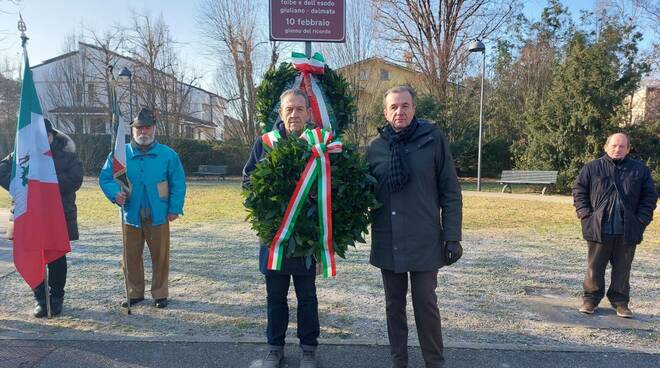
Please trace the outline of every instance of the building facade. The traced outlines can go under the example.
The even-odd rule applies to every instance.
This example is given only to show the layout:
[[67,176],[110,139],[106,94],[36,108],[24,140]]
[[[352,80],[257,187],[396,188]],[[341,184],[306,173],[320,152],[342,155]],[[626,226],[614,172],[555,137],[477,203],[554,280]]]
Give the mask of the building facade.
[[[45,61],[41,64],[32,67],[34,81],[44,113],[58,129],[68,133],[85,134],[110,134],[112,129],[109,92],[114,86],[117,96],[121,123],[129,124],[132,116],[143,106],[154,108],[159,119],[159,134],[202,140],[222,140],[224,133],[224,117],[227,100],[218,95],[188,83],[177,80],[174,75],[152,69],[126,56],[79,41],[78,49]],[[124,67],[131,73],[131,78],[119,76]]]
[[630,124],[634,125],[646,122],[651,122],[660,119],[660,81],[647,81],[641,84],[643,85],[633,94],[634,95],[626,100],[629,104],[631,117]]

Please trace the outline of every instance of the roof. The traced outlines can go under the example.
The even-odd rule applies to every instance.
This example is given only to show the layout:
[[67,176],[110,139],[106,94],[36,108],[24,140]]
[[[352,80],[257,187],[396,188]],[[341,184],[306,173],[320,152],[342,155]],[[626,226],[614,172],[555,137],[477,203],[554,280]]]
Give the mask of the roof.
[[[72,107],[58,107],[47,111],[52,114],[69,115],[103,115],[108,114],[108,110],[103,107],[79,107],[76,106]],[[216,124],[210,121],[202,119],[197,118],[193,116],[185,114],[181,114],[181,123],[191,123],[197,125],[201,125],[213,128],[215,128]]]
[[375,57],[370,57],[356,62],[351,64],[348,64],[337,69],[338,71],[344,69],[355,66],[372,62],[381,62],[387,65],[406,71],[413,73],[419,73],[419,72],[411,68],[403,66],[387,60],[383,58],[374,56]]
[[194,117],[194,116],[189,115],[185,114],[181,114],[180,117],[183,123],[192,123],[198,125],[202,125],[207,127],[216,128],[217,126],[216,124],[210,121]]

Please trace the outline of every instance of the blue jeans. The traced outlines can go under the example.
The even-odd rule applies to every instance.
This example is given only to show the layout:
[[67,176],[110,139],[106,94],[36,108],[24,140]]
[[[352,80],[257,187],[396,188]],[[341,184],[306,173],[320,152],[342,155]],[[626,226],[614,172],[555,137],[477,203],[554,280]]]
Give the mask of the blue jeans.
[[297,310],[297,335],[303,350],[314,350],[317,345],[320,331],[318,312],[318,305],[315,282],[316,275],[298,275],[277,274],[273,275],[266,275],[267,301],[267,315],[268,319],[267,330],[268,344],[272,347],[283,347],[285,343],[285,337],[289,319],[289,311],[287,297],[291,277],[293,280],[298,303]]

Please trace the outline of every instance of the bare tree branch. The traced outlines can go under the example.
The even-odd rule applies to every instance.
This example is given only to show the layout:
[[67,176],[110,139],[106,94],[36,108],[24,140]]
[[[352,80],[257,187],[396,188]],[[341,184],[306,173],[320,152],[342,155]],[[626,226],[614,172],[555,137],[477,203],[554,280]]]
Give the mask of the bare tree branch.
[[375,20],[384,28],[385,39],[399,46],[399,50],[405,50],[411,53],[416,68],[425,75],[427,90],[441,99],[446,95],[448,83],[452,76],[466,61],[468,54],[465,48],[470,40],[476,38],[485,38],[498,31],[500,27],[512,14],[513,5],[515,0],[371,0],[378,12]]

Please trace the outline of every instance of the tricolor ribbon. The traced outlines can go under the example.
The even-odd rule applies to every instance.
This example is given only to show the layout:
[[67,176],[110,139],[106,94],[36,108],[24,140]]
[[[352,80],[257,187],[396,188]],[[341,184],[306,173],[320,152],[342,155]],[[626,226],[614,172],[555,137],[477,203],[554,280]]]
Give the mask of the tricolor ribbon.
[[270,245],[270,252],[267,266],[269,270],[281,270],[284,253],[284,243],[289,239],[293,232],[296,221],[308,192],[317,178],[320,239],[322,246],[321,260],[324,277],[336,276],[336,267],[335,263],[332,236],[331,180],[331,169],[329,153],[338,153],[342,151],[342,143],[338,141],[332,142],[332,132],[322,129],[316,128],[312,130],[308,129],[300,136],[306,141],[312,153],[289,201],[281,224],[275,236]]
[[274,148],[276,142],[281,138],[280,133],[276,130],[274,130],[269,132],[262,135],[262,141],[263,145],[266,149],[271,150]]
[[312,119],[316,127],[331,131],[332,129],[329,115],[321,89],[314,75],[320,75],[324,74],[324,70],[325,62],[323,56],[318,52],[311,58],[307,58],[305,54],[292,52],[292,63],[295,69],[299,71],[302,75],[293,83],[307,94],[312,112]]

